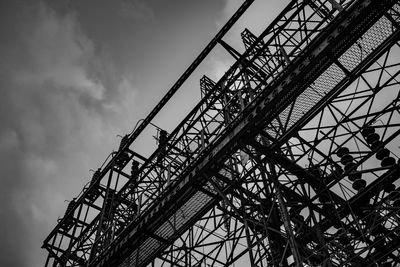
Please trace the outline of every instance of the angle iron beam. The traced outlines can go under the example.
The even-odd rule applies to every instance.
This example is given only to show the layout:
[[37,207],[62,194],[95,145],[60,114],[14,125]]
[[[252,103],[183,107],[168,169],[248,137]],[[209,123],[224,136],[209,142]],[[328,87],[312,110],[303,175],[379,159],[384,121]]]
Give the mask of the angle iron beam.
[[[215,147],[214,152],[216,149],[216,153],[212,153],[213,156],[216,157],[222,153],[222,152],[226,153],[230,150],[234,149],[235,145],[230,145],[228,150],[226,150],[228,142],[229,143],[231,144],[237,142],[236,139],[243,134],[244,128],[246,128],[244,122],[248,125],[249,121],[243,121],[243,119],[239,125],[238,126],[240,127],[227,127],[225,131],[225,133],[230,130],[234,131],[229,133],[229,137],[227,140],[226,138],[226,134],[223,135],[221,139],[224,140],[219,145]],[[325,43],[324,42],[323,49],[319,50],[320,48],[319,46],[313,48],[318,50],[317,54],[321,54],[320,58],[323,54],[322,51],[327,49],[328,46],[329,48],[329,44]],[[316,69],[313,70],[314,74],[313,76],[317,76],[317,73],[321,73],[324,69],[328,67],[328,66],[327,62],[324,62],[325,67]],[[350,45],[351,44],[343,44],[341,45],[345,45],[341,47],[337,46],[335,47],[338,49],[337,53],[340,51],[344,52]],[[357,34],[355,33],[356,36],[348,36],[349,39],[351,39],[355,40],[358,36],[362,35],[362,31],[358,31]],[[374,21],[370,19],[370,20],[366,22],[364,18],[364,23],[371,26]],[[369,12],[375,12],[374,10],[382,11],[378,8],[371,8]],[[204,164],[204,163],[199,165],[200,168],[204,167],[210,164]],[[353,25],[355,24],[360,25],[360,23],[358,20],[357,22],[353,20]],[[272,93],[271,95],[275,98],[276,94]],[[255,120],[255,118],[251,116],[250,120]],[[315,58],[311,60],[318,60],[316,56]],[[356,14],[357,14],[358,11],[352,11]],[[330,36],[325,35],[325,39],[326,38]],[[267,100],[271,100],[271,98],[267,98]],[[309,60],[309,65],[312,65]],[[364,28],[365,32],[367,27]],[[337,27],[335,26],[337,25],[333,26],[331,27]],[[379,18],[375,18],[376,20]],[[242,134],[238,133],[242,132]],[[287,96],[286,94],[285,99]],[[285,102],[288,101],[287,99]],[[375,5],[377,5],[376,2]],[[276,104],[275,100],[274,101]],[[207,159],[208,161],[208,156]]]
[[[188,68],[180,77],[177,81],[169,90],[166,94],[156,106],[150,113],[135,130],[129,137],[129,140],[122,150],[118,151],[116,155],[113,156],[113,158],[118,158],[122,154],[123,150],[128,149],[130,145],[142,132],[149,124],[151,121],[179,89],[182,85],[212,50],[217,44],[220,39],[226,34],[242,15],[250,6],[255,0],[246,0],[210,42],[198,56]],[[113,166],[113,160],[102,170],[101,177],[103,177]],[[50,240],[51,236],[55,234],[57,226],[48,236],[44,241],[45,244]],[[142,159],[145,158],[135,153],[135,155]],[[80,197],[84,200],[85,194]],[[86,192],[90,191],[92,187],[90,187]]]

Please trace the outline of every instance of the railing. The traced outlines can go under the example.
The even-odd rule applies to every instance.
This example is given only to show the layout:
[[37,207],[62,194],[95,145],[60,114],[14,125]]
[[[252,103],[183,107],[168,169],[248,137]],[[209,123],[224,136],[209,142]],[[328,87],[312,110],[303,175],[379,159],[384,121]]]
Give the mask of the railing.
[[[93,182],[46,240],[44,246],[61,265],[74,266],[74,264],[98,264],[106,262],[121,249],[126,246],[126,240],[140,234],[139,229],[160,211],[162,207],[172,200],[172,196],[185,187],[185,193],[179,201],[187,209],[186,220],[182,220],[181,229],[189,221],[212,205],[212,199],[188,186],[191,172],[202,167],[201,162],[209,156],[213,156],[227,144],[229,133],[238,122],[245,123],[247,119],[243,114],[247,114],[258,104],[265,107],[265,99],[272,101],[275,94],[272,89],[280,91],[289,81],[290,72],[301,68],[301,63],[297,62],[306,52],[316,48],[312,44],[322,40],[317,40],[332,20],[339,15],[343,21],[354,1],[292,1],[271,25],[257,38],[245,38],[247,50],[216,84],[205,80],[204,86],[208,87],[203,98],[196,106],[148,159],[136,155],[129,147],[152,119],[173,94],[169,92],[146,119],[125,142]],[[302,117],[293,118],[291,122],[286,118],[289,114],[282,112],[266,126],[272,138],[282,138]],[[149,245],[149,255],[140,254],[139,249],[134,250],[128,260],[140,264],[145,264],[158,251],[164,247],[147,238],[140,247],[143,251]],[[160,229],[170,229],[168,225],[154,223],[154,235],[166,240],[172,238],[176,232],[162,233]],[[135,175],[126,174],[126,165],[135,160],[142,164]],[[222,168],[234,178],[235,172],[229,166],[230,160],[224,160],[218,168]],[[274,132],[275,125],[284,121],[286,126],[285,132]],[[190,68],[178,82],[176,90],[193,70]],[[192,65],[196,67],[208,52],[204,52]],[[189,216],[191,207],[198,202],[202,203]],[[215,37],[209,51],[224,34]],[[177,215],[165,213],[165,217]],[[239,15],[249,3],[246,2]],[[311,87],[305,92],[312,91],[316,90]],[[221,32],[226,32],[229,27],[225,27]],[[334,83],[327,92],[338,83]],[[313,101],[321,101],[322,97]],[[338,79],[345,77],[339,75]],[[314,106],[310,105],[308,111]]]

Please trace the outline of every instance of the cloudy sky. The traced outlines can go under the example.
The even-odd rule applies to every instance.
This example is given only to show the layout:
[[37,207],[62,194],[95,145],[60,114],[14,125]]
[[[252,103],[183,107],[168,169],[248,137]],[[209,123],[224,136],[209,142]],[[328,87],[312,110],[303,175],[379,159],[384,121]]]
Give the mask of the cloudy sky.
[[[43,240],[56,224],[57,218],[63,216],[68,201],[78,194],[91,177],[89,170],[98,168],[110,152],[118,146],[119,140],[118,136],[130,132],[138,120],[145,117],[158,101],[211,39],[242,2],[241,0],[73,0],[0,0],[0,114],[0,225],[1,233],[0,266],[43,266],[47,254],[40,248]],[[156,118],[163,127],[171,129],[176,125],[171,117],[179,119],[199,100],[198,80],[203,73],[216,79],[230,63],[226,55],[217,50],[174,99],[179,105],[170,105]],[[246,26],[256,33],[260,32],[288,1],[258,0],[248,12],[247,19],[242,19],[226,39],[240,50],[239,34]]]

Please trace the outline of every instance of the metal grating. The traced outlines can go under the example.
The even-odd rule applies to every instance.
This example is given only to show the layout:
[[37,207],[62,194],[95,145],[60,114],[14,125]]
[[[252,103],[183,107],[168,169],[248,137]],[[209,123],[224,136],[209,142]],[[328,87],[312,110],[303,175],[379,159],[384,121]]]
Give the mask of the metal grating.
[[[307,112],[308,112],[340,83],[346,76],[346,72],[336,64],[332,64],[308,87],[300,94],[292,105],[288,107],[279,115],[279,119],[274,119],[267,125],[267,131],[273,138],[279,138],[281,133],[275,129],[282,129],[281,125],[285,125],[285,132],[302,119]],[[365,57],[370,54],[391,35],[394,30],[391,23],[386,17],[382,17],[339,58],[339,62],[350,72],[359,65]],[[154,233],[168,240],[204,207],[205,207],[211,198],[200,192],[198,192],[161,226]],[[160,242],[149,237],[139,249],[135,250],[130,256],[128,260],[121,266],[137,266],[147,261],[149,256],[164,245]],[[141,252],[145,249],[146,253]]]
[[[334,89],[336,85],[346,77],[345,72],[338,65],[333,64],[308,87],[299,95],[294,103],[289,106],[267,125],[266,130],[273,138],[277,139],[285,132],[302,119],[304,115],[314,107],[318,102],[322,100],[324,96]],[[384,16],[383,16],[360,38],[337,60],[346,68],[346,71],[352,71],[357,66],[392,34],[395,30],[390,21]],[[281,132],[277,131],[278,128]]]
[[393,31],[392,24],[386,17],[382,17],[360,38],[339,58],[339,62],[349,71],[351,71],[360,64],[362,60],[374,50],[385,40],[391,35]]
[[[348,72],[354,71],[360,68],[368,62],[365,58],[369,55],[376,55],[375,50],[396,30],[391,21],[384,16],[378,20],[379,16],[365,15],[364,19],[372,22],[377,21],[363,36],[356,41],[356,37],[329,41],[331,48],[336,43],[336,54],[324,53],[320,55],[316,53],[319,59],[314,61],[312,71],[304,71],[300,74],[305,78],[306,83],[302,84],[299,80],[291,80],[298,72],[288,73],[285,82],[291,82],[291,87],[283,85],[280,89],[285,88],[287,95],[276,101],[279,108],[275,111],[268,111],[264,114],[272,114],[263,118],[267,124],[267,130],[273,138],[290,135],[298,125],[310,118],[318,108],[329,101],[330,97],[344,88],[343,85],[350,76]],[[209,196],[201,192],[194,193],[196,189],[184,187],[186,191],[182,193],[184,197],[177,203],[170,203],[168,212],[161,217],[150,215],[150,222],[143,231],[135,229],[132,233],[138,237],[132,241],[130,248],[124,247],[123,251],[112,252],[112,257],[125,261],[119,266],[141,266],[147,263],[169,245],[173,241],[208,208],[215,203]],[[207,160],[213,160],[213,156],[228,145],[237,146],[233,142],[229,143],[231,138],[239,131],[247,125],[242,120],[240,125],[232,131],[229,127],[225,132],[231,132],[211,154]],[[351,32],[358,37],[368,28],[355,26],[356,30]],[[231,179],[232,173],[226,169],[220,169],[219,174]],[[399,9],[398,4],[388,13],[395,20],[399,18],[395,10]],[[207,183],[202,187],[215,194],[211,185]],[[276,91],[270,95],[269,100],[273,99]],[[108,259],[109,254],[105,254],[104,258]],[[340,33],[339,26],[335,31]],[[345,51],[343,46],[350,48]],[[198,180],[205,177],[197,176]],[[249,116],[249,122],[254,117]],[[107,240],[103,245],[109,245]],[[233,151],[229,150],[224,153],[230,153]],[[200,168],[204,167],[204,164],[200,164]],[[321,45],[321,51],[325,47]],[[273,117],[276,111],[277,117]],[[239,121],[243,118],[238,116]],[[69,263],[73,263],[70,258]],[[152,217],[156,220],[151,221]],[[94,261],[93,265],[98,264]],[[107,266],[111,265],[106,262]]]
[[[278,132],[274,129],[280,129],[279,125],[282,124],[286,125],[286,129],[290,128],[296,123],[301,120],[305,113],[306,113],[312,108],[329,92],[343,79],[347,76],[345,74],[337,65],[333,64],[311,85],[305,89],[305,91],[300,95],[298,97],[293,104],[286,108],[286,110],[280,114],[278,118],[274,119],[267,127],[267,131],[273,138],[278,139],[284,132]],[[293,110],[290,113],[289,110]]]
[[[170,240],[173,236],[177,234],[182,227],[196,216],[200,210],[204,208],[212,199],[211,197],[199,191],[198,191],[180,208],[161,225],[154,233],[156,235],[166,240]],[[151,255],[167,244],[149,237],[143,243],[140,247],[133,251],[120,266],[123,267],[128,267],[139,266],[147,261]]]

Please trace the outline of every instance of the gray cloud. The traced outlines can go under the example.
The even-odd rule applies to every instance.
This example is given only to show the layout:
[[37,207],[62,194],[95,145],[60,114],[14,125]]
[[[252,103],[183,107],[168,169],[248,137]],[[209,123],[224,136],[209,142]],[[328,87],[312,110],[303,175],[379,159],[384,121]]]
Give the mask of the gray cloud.
[[89,180],[81,175],[87,173],[90,168],[96,168],[111,150],[117,141],[111,138],[124,131],[127,125],[132,125],[129,116],[122,116],[131,108],[135,93],[130,78],[117,75],[109,58],[97,50],[93,43],[82,33],[75,14],[60,15],[41,2],[16,1],[5,4],[0,2],[0,8],[5,15],[2,19],[0,29],[3,36],[7,35],[7,41],[0,43],[0,178],[0,211],[2,235],[0,266],[43,266],[46,253],[40,249],[41,242],[55,225],[57,216],[61,216],[66,204],[64,200],[73,198]]
[[154,13],[153,11],[147,3],[143,0],[121,0],[120,5],[120,14],[125,18],[138,20],[149,19],[153,19],[154,17]]
[[[55,225],[58,216],[63,216],[67,204],[63,201],[74,198],[89,180],[89,170],[98,167],[119,141],[115,136],[129,131],[139,118],[143,118],[160,97],[167,83],[173,82],[195,55],[193,51],[202,48],[209,40],[216,19],[221,17],[222,5],[212,0],[205,4],[198,2],[176,1],[172,4],[161,1],[74,1],[31,1],[27,0],[9,1],[0,0],[0,33],[3,38],[0,44],[0,144],[0,208],[2,239],[0,266],[43,266],[46,254],[40,247],[42,241]],[[149,150],[150,145],[144,141],[133,148],[139,152]],[[162,118],[168,126],[171,115],[164,112]],[[181,116],[184,109],[180,107],[172,111]],[[141,87],[140,91],[135,90],[133,83]],[[223,69],[225,62],[220,67],[217,62],[217,70]],[[198,82],[193,89],[198,90]],[[155,12],[159,17],[154,20]]]

